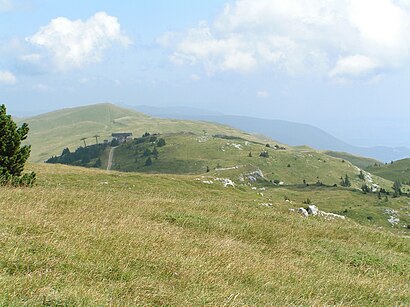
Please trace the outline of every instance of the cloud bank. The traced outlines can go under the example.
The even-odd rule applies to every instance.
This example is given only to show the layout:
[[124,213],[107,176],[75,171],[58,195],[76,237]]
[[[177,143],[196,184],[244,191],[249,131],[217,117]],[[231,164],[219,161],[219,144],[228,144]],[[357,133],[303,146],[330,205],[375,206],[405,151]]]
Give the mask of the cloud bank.
[[233,71],[245,73],[261,69],[279,70],[289,74],[316,73],[335,78],[368,78],[379,74],[386,70],[396,69],[409,61],[410,35],[410,2],[406,0],[238,0],[228,5],[213,22],[201,22],[197,27],[189,29],[181,33],[166,33],[157,40],[161,45],[172,49],[171,59],[174,63],[194,65],[201,64],[210,75],[222,71]]
[[[99,12],[85,21],[79,20],[71,20],[64,17],[59,17],[51,20],[49,24],[40,28],[40,30],[31,37],[26,38],[26,41],[48,52],[52,59],[56,68],[63,71],[75,68],[80,68],[87,64],[99,62],[103,59],[103,52],[114,44],[119,44],[123,46],[128,46],[132,41],[122,33],[120,25],[117,18],[109,15],[104,12]],[[34,53],[25,56],[22,60],[33,62],[42,60],[39,54]]]

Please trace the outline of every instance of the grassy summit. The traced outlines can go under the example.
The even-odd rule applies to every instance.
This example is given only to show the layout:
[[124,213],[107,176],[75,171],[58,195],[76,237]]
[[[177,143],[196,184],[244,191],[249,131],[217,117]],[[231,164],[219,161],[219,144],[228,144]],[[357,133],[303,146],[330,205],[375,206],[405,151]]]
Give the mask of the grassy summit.
[[152,118],[152,117],[107,103],[75,108],[65,109],[22,120],[30,125],[30,133],[28,141],[32,146],[31,162],[43,162],[52,155],[57,155],[61,153],[62,148],[68,147],[73,150],[84,144],[80,139],[87,138],[87,144],[94,144],[96,140],[93,135],[100,135],[100,141],[110,138],[113,132],[132,132],[136,135],[141,135],[147,131],[154,131],[159,133],[170,132],[191,132],[201,134],[205,131],[210,134],[224,133],[222,134],[233,134],[253,139],[257,138],[227,126],[210,123],[189,121]]
[[[305,218],[289,211],[289,207],[301,206],[301,200],[307,197],[317,200],[321,209],[364,205],[371,202],[369,196],[347,190],[299,192],[283,188],[268,188],[262,197],[249,187],[225,188],[220,184],[209,185],[197,180],[201,176],[130,174],[54,165],[36,165],[31,167],[39,174],[39,185],[31,189],[2,189],[0,201],[0,301],[2,305],[152,305],[291,305],[398,305],[410,303],[408,278],[410,258],[409,240],[398,230],[392,232],[358,224],[350,218],[343,220],[328,220],[319,217]],[[260,206],[269,199],[273,207]],[[284,200],[286,194],[293,204]]]

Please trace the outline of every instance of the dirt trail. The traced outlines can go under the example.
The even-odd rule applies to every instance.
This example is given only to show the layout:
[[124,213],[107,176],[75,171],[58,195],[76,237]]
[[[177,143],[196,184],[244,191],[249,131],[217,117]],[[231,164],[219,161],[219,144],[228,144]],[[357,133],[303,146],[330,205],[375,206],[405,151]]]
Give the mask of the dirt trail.
[[110,171],[112,167],[113,157],[114,157],[114,153],[115,149],[119,146],[115,147],[112,147],[110,150],[107,166],[107,171]]

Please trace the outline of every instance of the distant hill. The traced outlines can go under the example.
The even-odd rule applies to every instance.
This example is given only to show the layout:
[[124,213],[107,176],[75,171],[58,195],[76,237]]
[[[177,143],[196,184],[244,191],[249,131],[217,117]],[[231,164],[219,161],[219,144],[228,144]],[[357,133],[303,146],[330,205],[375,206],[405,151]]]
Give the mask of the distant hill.
[[204,109],[202,114],[197,114],[201,111],[198,109],[193,110],[188,107],[185,111],[183,107],[173,108],[157,108],[153,107],[137,106],[136,109],[153,116],[157,116],[165,118],[172,118],[198,120],[203,120],[227,125],[252,133],[257,133],[265,135],[286,144],[293,146],[307,145],[317,149],[351,153],[352,154],[368,157],[387,162],[404,158],[410,157],[410,149],[403,147],[392,148],[383,146],[371,147],[362,147],[354,146],[342,141],[319,128],[310,125],[280,120],[264,119],[243,116],[223,115],[212,114]]
[[83,144],[82,138],[87,138],[85,143],[90,144],[96,143],[95,135],[99,135],[99,141],[106,139],[110,139],[113,132],[131,132],[135,135],[140,135],[147,131],[153,133],[191,132],[201,134],[205,133],[214,134],[222,133],[228,135],[232,134],[245,137],[252,140],[253,139],[263,140],[263,138],[254,136],[224,125],[206,122],[170,119],[161,119],[152,117],[132,110],[121,108],[112,104],[106,103],[81,107],[64,109],[20,120],[20,122],[28,122],[30,129],[29,137],[27,142],[32,145],[32,150],[31,161],[36,162],[43,162],[51,156],[60,154],[62,149],[66,147],[74,150]]
[[399,160],[392,163],[373,165],[367,168],[367,170],[379,176],[387,179],[392,181],[399,180],[407,184],[410,184],[410,159],[402,159],[404,160]]
[[[275,182],[279,185],[291,185],[304,186],[304,182],[310,186],[340,186],[341,177],[347,175],[350,179],[352,188],[360,188],[365,182],[369,185],[376,183],[387,188],[391,187],[392,183],[369,174],[367,180],[362,180],[358,177],[360,170],[347,161],[332,157],[312,149],[302,149],[282,146],[274,143],[267,144],[245,139],[239,136],[213,135],[200,135],[192,133],[182,132],[179,133],[168,133],[161,135],[152,135],[136,138],[120,145],[115,150],[110,147],[103,151],[98,148],[89,148],[89,154],[84,154],[84,148],[74,155],[63,157],[61,161],[67,164],[94,167],[105,169],[108,164],[109,151],[114,151],[110,169],[127,172],[166,173],[177,174],[210,174],[222,178],[233,178],[237,180],[248,182],[253,180],[270,182]],[[50,162],[60,162],[56,160]]]
[[383,163],[375,159],[367,158],[350,154],[349,153],[330,151],[324,151],[324,153],[330,156],[342,159],[350,162],[354,165],[362,169],[365,169],[376,164],[383,164]]

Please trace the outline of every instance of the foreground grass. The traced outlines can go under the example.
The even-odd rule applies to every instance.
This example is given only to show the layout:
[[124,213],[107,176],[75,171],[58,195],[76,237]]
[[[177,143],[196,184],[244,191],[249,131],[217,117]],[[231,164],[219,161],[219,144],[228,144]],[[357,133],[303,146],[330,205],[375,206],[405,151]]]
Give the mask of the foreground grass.
[[304,219],[288,212],[288,207],[277,201],[274,209],[259,206],[254,194],[242,189],[225,189],[218,185],[208,186],[196,181],[192,177],[176,176],[109,173],[61,166],[34,166],[40,177],[39,185],[32,189],[0,189],[0,305],[219,305],[282,305],[286,304],[307,305],[381,305],[410,304],[409,292],[410,254],[409,239],[396,234],[359,225],[351,221],[328,221],[321,219]]

